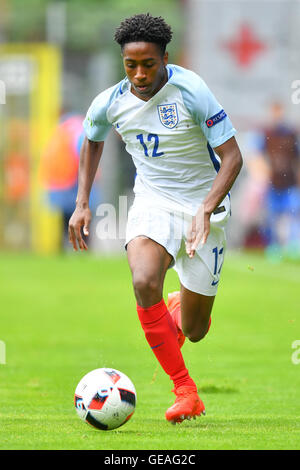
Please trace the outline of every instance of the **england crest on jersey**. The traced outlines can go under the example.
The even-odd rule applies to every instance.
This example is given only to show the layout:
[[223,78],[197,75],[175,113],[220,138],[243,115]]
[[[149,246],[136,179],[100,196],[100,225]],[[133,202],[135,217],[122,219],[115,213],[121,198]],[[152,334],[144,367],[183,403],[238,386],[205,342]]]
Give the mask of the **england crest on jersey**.
[[178,113],[176,103],[171,103],[173,104],[168,104],[158,105],[158,111],[160,120],[162,124],[166,127],[170,129],[174,128],[178,123],[179,119],[178,117]]

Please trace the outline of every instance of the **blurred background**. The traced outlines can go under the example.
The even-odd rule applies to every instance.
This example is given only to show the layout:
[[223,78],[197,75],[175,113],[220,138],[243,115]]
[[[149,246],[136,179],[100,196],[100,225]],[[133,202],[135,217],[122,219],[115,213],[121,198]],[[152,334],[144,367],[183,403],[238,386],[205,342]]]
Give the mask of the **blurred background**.
[[[202,76],[225,109],[237,130],[237,139],[244,157],[244,168],[232,191],[232,218],[228,228],[229,248],[259,250],[273,263],[285,259],[300,260],[300,29],[300,0],[286,0],[276,1],[154,0],[147,2],[137,0],[0,0],[0,251],[30,251],[44,254],[64,252],[69,249],[66,237],[67,222],[74,208],[77,189],[77,175],[79,152],[83,137],[82,120],[92,100],[99,92],[121,80],[124,76],[119,47],[113,40],[114,30],[124,18],[137,13],[150,13],[163,17],[172,27],[174,34],[169,49],[169,61],[192,69]],[[135,171],[130,158],[116,134],[111,130],[91,194],[91,207],[94,215],[89,244],[94,253],[109,253],[122,251],[123,240],[121,236],[114,240],[97,236],[97,226],[103,214],[96,210],[103,203],[113,204],[119,212],[119,195],[126,196],[130,205]]]

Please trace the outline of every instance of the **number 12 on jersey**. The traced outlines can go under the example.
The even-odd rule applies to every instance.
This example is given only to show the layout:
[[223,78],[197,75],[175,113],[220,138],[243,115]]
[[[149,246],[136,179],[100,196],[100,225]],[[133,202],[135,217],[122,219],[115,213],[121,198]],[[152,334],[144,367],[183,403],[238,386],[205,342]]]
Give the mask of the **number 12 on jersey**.
[[[213,280],[211,284],[213,286],[217,285],[219,282],[219,276],[222,268],[223,262],[224,252],[224,248],[218,249],[218,247],[215,247],[212,251],[214,254],[214,270],[213,275],[217,278]],[[220,260],[221,262],[218,261]]]
[[[147,141],[150,142],[153,140],[154,140],[154,145],[151,157],[158,157],[164,155],[164,152],[158,152],[159,142],[159,138],[157,134],[155,134],[149,133],[147,137]],[[140,134],[136,136],[143,148],[145,156],[148,157],[149,157],[149,153],[147,145],[145,143],[143,134]]]
[[220,254],[221,255],[223,255],[223,250],[224,252],[223,246],[219,251],[217,246],[211,251],[213,252],[215,256],[214,263],[214,275],[220,274],[223,263],[223,259],[218,270],[218,264]]

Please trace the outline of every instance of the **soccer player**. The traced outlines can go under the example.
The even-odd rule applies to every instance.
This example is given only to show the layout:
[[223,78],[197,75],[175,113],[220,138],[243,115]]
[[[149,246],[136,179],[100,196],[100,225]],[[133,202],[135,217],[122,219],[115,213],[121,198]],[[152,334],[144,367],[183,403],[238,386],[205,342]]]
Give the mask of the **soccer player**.
[[[230,213],[230,190],[242,166],[242,157],[234,136],[235,131],[228,116],[202,79],[195,73],[179,66],[169,64],[166,48],[172,37],[171,27],[160,17],[154,17],[149,14],[140,14],[124,20],[116,30],[115,39],[120,46],[126,78],[98,95],[91,104],[84,122],[86,137],[83,144],[79,168],[79,186],[75,210],[69,222],[69,237],[74,249],[87,250],[83,235],[88,235],[91,213],[89,209],[89,193],[109,129],[113,126],[123,139],[136,167],[137,173],[134,187],[135,199],[128,215],[126,235],[126,248],[137,305],[137,312],[147,340],[161,366],[174,383],[175,402],[166,412],[166,419],[174,424],[205,413],[205,407],[198,394],[196,385],[186,368],[180,348],[186,338],[195,343],[205,336],[210,326],[210,317],[225,253],[225,226]],[[170,267],[174,267],[180,279],[180,292],[169,294],[167,306],[163,298],[163,285],[166,272]]]

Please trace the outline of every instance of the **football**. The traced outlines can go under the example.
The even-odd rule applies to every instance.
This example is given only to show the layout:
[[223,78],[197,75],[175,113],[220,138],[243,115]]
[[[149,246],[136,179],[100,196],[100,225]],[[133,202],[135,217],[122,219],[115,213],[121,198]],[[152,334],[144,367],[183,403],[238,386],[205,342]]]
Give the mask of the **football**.
[[130,379],[123,373],[115,369],[105,368],[99,368],[88,373],[81,379],[76,388],[75,393],[74,400],[76,411],[79,417],[96,428],[102,430],[109,430],[117,428],[126,423],[134,413],[136,405],[136,391],[134,386]]

